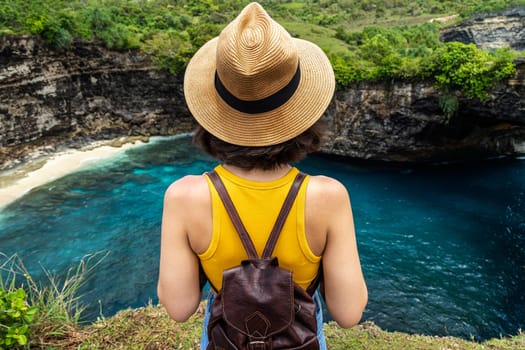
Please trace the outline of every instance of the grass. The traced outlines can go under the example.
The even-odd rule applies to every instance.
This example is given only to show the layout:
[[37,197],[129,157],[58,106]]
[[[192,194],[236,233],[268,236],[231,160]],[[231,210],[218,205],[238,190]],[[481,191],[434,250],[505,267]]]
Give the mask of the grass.
[[[95,323],[83,324],[79,321],[83,308],[80,302],[78,292],[105,256],[99,253],[84,257],[75,269],[70,269],[64,279],[59,280],[44,269],[48,280],[45,285],[34,282],[19,257],[15,255],[9,257],[0,252],[0,287],[7,289],[22,286],[28,291],[28,303],[38,307],[37,319],[32,323],[28,349],[62,349],[66,350],[105,349],[155,350],[174,349],[199,349],[204,309],[204,301],[196,312],[185,324],[172,321],[162,306],[150,304],[142,308],[122,310],[112,317],[100,317]],[[525,349],[525,334],[520,331],[518,335],[509,338],[493,339],[482,343],[451,337],[442,337],[418,335],[411,335],[399,332],[390,332],[383,330],[371,322],[365,322],[350,329],[342,329],[333,322],[325,324],[325,333],[329,350],[336,350],[397,350],[511,350]]]
[[333,323],[329,323],[325,329],[328,344],[330,349],[346,349],[389,350],[393,349],[414,350],[450,350],[454,349],[469,350],[512,350],[525,349],[525,334],[521,333],[511,338],[494,339],[481,343],[453,337],[442,337],[423,335],[412,335],[400,332],[390,332],[382,330],[376,325],[370,322],[366,322],[348,330],[344,330],[338,327]]
[[[361,32],[366,26],[376,26],[387,27],[421,25],[434,19],[458,14],[454,12],[433,13],[433,14],[427,13],[409,16],[386,13],[381,16],[377,16],[371,13],[363,13],[363,16],[359,16],[348,21],[344,21],[340,20],[333,24],[329,25],[320,25],[311,23],[298,16],[294,15],[310,5],[306,3],[297,2],[283,3],[279,6],[290,11],[284,14],[279,13],[274,16],[293,36],[314,42],[326,51],[336,54],[344,54],[348,52],[348,45],[342,41],[335,38],[335,28],[339,26],[344,28],[347,32]],[[451,21],[446,24],[450,25],[455,22]]]
[[[67,349],[152,349],[199,349],[200,338],[204,305],[186,323],[178,323],[170,319],[162,306],[149,305],[143,308],[122,310],[113,317],[98,320],[95,324],[84,326],[79,326],[65,337],[57,341],[54,348],[50,342],[46,342],[46,348]],[[347,330],[339,328],[333,321],[325,325],[325,332],[329,350],[394,350],[398,349],[407,350],[510,350],[525,349],[525,334],[521,333],[511,338],[494,339],[481,343],[450,337],[441,337],[417,335],[411,335],[399,332],[390,332],[383,330],[371,322],[366,322]],[[33,344],[38,348],[39,344]]]
[[349,50],[349,45],[346,43],[334,37],[335,31],[329,28],[317,25],[306,23],[302,23],[294,21],[281,21],[281,24],[295,37],[311,41],[315,43],[326,52],[343,55],[348,54]]
[[64,278],[58,278],[42,266],[46,279],[45,283],[35,281],[30,274],[19,256],[15,254],[10,257],[0,252],[0,288],[9,291],[22,288],[27,292],[27,303],[31,306],[35,306],[38,310],[34,319],[30,324],[31,344],[38,344],[42,348],[49,348],[48,345],[53,345],[56,341],[68,336],[78,328],[80,317],[85,308],[80,301],[81,296],[78,292],[85,284],[96,268],[107,254],[97,253],[83,257],[75,269],[71,268],[66,273]]

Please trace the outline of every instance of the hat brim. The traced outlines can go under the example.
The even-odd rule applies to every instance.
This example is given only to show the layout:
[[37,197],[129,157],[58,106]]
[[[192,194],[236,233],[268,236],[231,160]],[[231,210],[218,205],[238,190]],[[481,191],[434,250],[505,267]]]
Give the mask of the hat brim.
[[305,131],[321,117],[331,101],[335,90],[335,77],[329,61],[324,52],[316,45],[308,41],[295,38],[292,39],[298,50],[301,73],[301,78],[297,89],[292,97],[280,107],[267,112],[256,114],[243,113],[229,106],[218,94],[215,89],[214,80],[216,68],[216,51],[218,36],[202,46],[193,57],[187,67],[184,79],[184,91],[186,102],[190,111],[199,124],[213,135],[226,142],[242,146],[265,146],[278,144],[293,138]]

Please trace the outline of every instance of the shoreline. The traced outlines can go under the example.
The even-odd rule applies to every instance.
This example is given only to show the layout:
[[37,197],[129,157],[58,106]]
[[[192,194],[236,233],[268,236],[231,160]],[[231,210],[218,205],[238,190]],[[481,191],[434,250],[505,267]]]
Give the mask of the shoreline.
[[117,139],[115,140],[101,141],[92,143],[81,148],[69,148],[50,155],[39,158],[0,173],[0,211],[9,204],[20,198],[32,190],[47,183],[74,172],[82,169],[92,164],[116,155],[125,151],[125,150],[145,144],[144,141],[133,139],[125,140]]

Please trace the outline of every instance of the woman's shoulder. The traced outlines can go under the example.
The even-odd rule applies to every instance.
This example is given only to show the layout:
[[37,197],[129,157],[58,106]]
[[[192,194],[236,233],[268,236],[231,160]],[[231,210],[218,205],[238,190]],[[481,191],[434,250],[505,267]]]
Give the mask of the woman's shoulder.
[[314,206],[325,213],[330,213],[342,206],[346,206],[350,200],[348,192],[345,186],[339,180],[326,176],[319,175],[315,176],[310,176],[310,178],[307,189],[307,200],[310,204],[315,203]]
[[167,189],[165,193],[165,198],[168,200],[195,200],[199,198],[209,198],[209,193],[208,184],[205,175],[187,175],[173,182]]
[[321,175],[317,175],[313,176],[310,176],[308,187],[308,193],[313,195],[326,196],[347,196],[347,190],[345,186],[341,182],[336,179],[327,176]]

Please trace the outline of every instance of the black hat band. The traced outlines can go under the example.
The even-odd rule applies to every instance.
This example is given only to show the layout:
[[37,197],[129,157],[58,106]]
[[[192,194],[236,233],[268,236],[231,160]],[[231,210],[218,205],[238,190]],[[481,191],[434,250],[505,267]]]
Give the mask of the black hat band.
[[275,93],[265,98],[259,100],[249,101],[239,99],[229,92],[222,83],[216,71],[215,74],[215,88],[220,97],[231,107],[243,113],[252,114],[256,114],[268,112],[281,106],[291,98],[297,89],[299,84],[301,75],[300,70],[300,65],[298,64],[296,72],[288,84]]

